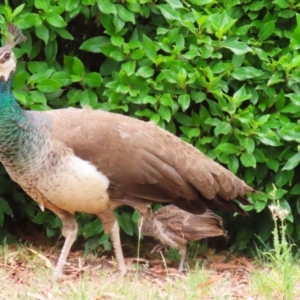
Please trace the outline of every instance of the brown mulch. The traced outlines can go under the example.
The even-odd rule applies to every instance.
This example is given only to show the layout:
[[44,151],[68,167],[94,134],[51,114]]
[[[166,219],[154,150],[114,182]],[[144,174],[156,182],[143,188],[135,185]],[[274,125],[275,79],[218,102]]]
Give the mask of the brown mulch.
[[[230,284],[230,294],[231,298],[244,299],[249,287],[249,275],[254,271],[255,267],[250,259],[243,257],[228,258],[225,252],[217,255],[211,254],[203,255],[202,266],[207,272],[207,279],[198,283],[198,289],[204,289],[215,284],[221,283],[224,280],[228,280]],[[59,251],[53,252],[53,247],[45,246],[38,249],[33,247],[27,247],[21,257],[19,252],[10,251],[7,262],[0,262],[0,268],[6,268],[8,272],[7,276],[11,282],[28,285],[35,275],[33,270],[28,263],[28,257],[36,256],[46,268],[53,269],[58,259]],[[79,250],[70,252],[64,271],[64,277],[61,281],[70,285],[80,279],[86,272],[91,280],[100,280],[100,271],[113,276],[116,274],[116,262],[109,256],[105,256],[97,257],[93,255],[84,255],[82,250]],[[139,258],[126,258],[126,263],[129,271],[127,276],[131,277],[136,276],[138,268],[138,278],[148,280],[162,288],[166,281],[174,280],[179,280],[187,276],[187,272],[179,273],[176,268],[178,263],[175,264],[157,254],[156,256],[149,259]],[[193,272],[194,267],[193,262],[189,264],[190,268],[189,272]]]
[[[204,254],[197,255],[196,259],[187,259],[189,267],[189,272],[179,273],[177,270],[178,262],[172,262],[160,253],[151,253],[152,248],[157,244],[150,240],[142,243],[140,258],[136,258],[136,251],[137,247],[135,241],[130,241],[124,243],[123,248],[126,263],[129,271],[126,276],[130,278],[138,276],[139,279],[146,280],[163,289],[165,282],[175,281],[185,278],[187,274],[193,272],[199,265],[206,270],[206,279],[199,282],[198,286],[199,290],[203,290],[214,285],[220,284],[226,280],[230,286],[230,297],[233,299],[251,299],[245,297],[249,288],[249,280],[251,273],[256,269],[251,259],[244,257],[230,257],[227,252],[223,252],[216,254],[211,250]],[[5,262],[0,259],[0,268],[5,268],[7,271],[7,281],[3,280],[0,286],[4,286],[11,287],[6,282],[30,285],[31,282],[35,275],[34,268],[30,263],[32,257],[38,258],[40,261],[39,265],[43,265],[49,269],[53,269],[58,259],[60,252],[54,250],[54,245],[60,250],[64,241],[62,237],[57,244],[56,238],[48,239],[42,231],[33,232],[31,227],[27,236],[24,231],[20,233],[20,240],[32,243],[25,250],[19,251],[17,247],[10,246],[8,256]],[[116,266],[112,251],[108,252],[102,253],[97,256],[91,254],[85,255],[82,250],[84,247],[84,240],[79,240],[73,246],[64,269],[64,277],[61,282],[70,286],[82,277],[84,273],[87,274],[90,280],[100,281],[102,272],[113,276],[117,273]],[[111,295],[107,295],[104,299],[112,299]],[[39,299],[38,297],[31,296],[34,298]]]

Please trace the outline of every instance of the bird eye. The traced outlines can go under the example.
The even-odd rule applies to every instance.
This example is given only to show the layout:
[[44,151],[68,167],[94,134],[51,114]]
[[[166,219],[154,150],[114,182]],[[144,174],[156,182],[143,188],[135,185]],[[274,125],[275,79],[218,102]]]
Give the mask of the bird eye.
[[4,56],[5,59],[9,59],[10,57],[10,53],[7,52]]

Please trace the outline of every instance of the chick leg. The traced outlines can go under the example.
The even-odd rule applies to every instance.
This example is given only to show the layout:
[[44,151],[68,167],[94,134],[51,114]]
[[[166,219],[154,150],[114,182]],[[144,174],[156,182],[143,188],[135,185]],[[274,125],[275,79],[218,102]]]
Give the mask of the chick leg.
[[127,269],[125,263],[121,245],[119,229],[119,226],[117,221],[112,210],[108,209],[103,211],[102,211],[96,215],[102,220],[100,221],[102,221],[105,233],[109,233],[111,237],[111,240],[113,244],[115,255],[117,261],[118,269],[120,276],[124,276],[127,272]]
[[181,257],[179,266],[178,271],[181,272],[183,271],[184,263],[186,255],[186,246],[184,245],[180,247],[179,252]]
[[65,241],[58,261],[55,268],[52,278],[54,282],[62,276],[62,271],[69,253],[70,249],[74,242],[76,238],[78,230],[78,225],[74,216],[74,215],[71,214],[65,211],[61,211],[57,212],[58,211],[55,212],[61,220],[63,224],[62,233],[65,238]]

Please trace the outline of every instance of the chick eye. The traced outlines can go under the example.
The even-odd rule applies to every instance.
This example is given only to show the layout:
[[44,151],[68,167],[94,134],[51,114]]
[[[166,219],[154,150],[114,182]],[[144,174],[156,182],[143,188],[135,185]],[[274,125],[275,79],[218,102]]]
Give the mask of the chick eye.
[[5,59],[9,59],[10,57],[10,53],[6,53],[4,56]]

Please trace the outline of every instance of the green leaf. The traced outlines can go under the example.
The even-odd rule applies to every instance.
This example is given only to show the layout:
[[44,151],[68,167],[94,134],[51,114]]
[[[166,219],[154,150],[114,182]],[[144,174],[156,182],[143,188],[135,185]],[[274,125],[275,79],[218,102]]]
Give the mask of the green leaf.
[[57,81],[52,79],[45,79],[41,81],[37,84],[37,89],[42,92],[47,93],[55,92],[61,88],[61,84]]
[[124,43],[124,38],[121,36],[117,35],[113,35],[111,38],[111,41],[113,45],[119,47],[123,45]]
[[258,213],[260,212],[266,207],[267,203],[268,202],[257,200],[254,202],[255,209]]
[[190,104],[190,95],[188,94],[183,94],[181,95],[180,95],[178,99],[178,103],[179,103],[183,111],[185,111],[189,108]]
[[256,165],[256,161],[254,156],[252,155],[254,154],[248,153],[242,153],[241,157],[241,161],[244,166],[247,167],[254,167],[255,169]]
[[35,0],[34,2],[34,6],[38,9],[45,10],[45,12],[48,8],[48,3],[47,1],[39,0]]
[[282,139],[288,141],[300,141],[300,126],[293,123],[287,123],[281,128],[280,132],[279,132]]
[[281,144],[279,139],[276,133],[272,131],[272,130],[268,128],[268,129],[266,128],[260,132],[256,132],[257,137],[263,144],[271,146],[280,146]]
[[82,231],[83,236],[86,238],[97,235],[98,234],[102,232],[103,232],[103,227],[101,222],[99,218],[96,218],[94,221],[90,222],[89,222],[83,226]]
[[187,73],[185,69],[183,67],[177,75],[177,77],[178,83],[182,85],[185,84],[187,77]]
[[276,20],[272,20],[267,22],[262,22],[262,26],[260,28],[258,35],[260,40],[265,40],[272,35],[275,29],[275,26]]
[[91,38],[87,40],[80,46],[80,50],[83,50],[94,53],[101,53],[102,51],[101,49],[107,45],[111,44],[110,39],[104,36],[100,36],[92,38]]
[[68,0],[66,4],[66,11],[71,12],[77,9],[80,4],[80,0]]
[[138,49],[134,50],[130,56],[131,59],[136,60],[140,60],[144,55],[145,54],[143,50],[141,49]]
[[4,220],[4,215],[2,211],[0,209],[0,225],[2,228]]
[[221,134],[226,135],[228,135],[231,131],[232,133],[232,127],[230,123],[223,122],[219,122],[215,128],[214,133],[217,136]]
[[200,103],[204,100],[206,99],[206,94],[202,92],[198,92],[193,90],[191,93],[191,97],[194,102],[196,103]]
[[125,213],[121,214],[116,214],[117,219],[120,226],[124,231],[127,234],[131,236],[133,235],[134,231],[134,225],[129,214]]
[[65,39],[72,40],[74,40],[73,35],[72,37],[71,33],[64,28],[56,28],[55,30],[57,33],[59,35]]
[[28,81],[31,83],[41,82],[41,81],[49,78],[54,72],[54,70],[50,69],[46,69],[48,70],[44,70],[40,72],[37,72],[30,77]]
[[137,72],[136,71],[136,75],[144,78],[148,78],[152,76],[154,74],[154,70],[150,67],[148,66],[144,66],[140,68],[139,68]]
[[162,105],[172,107],[173,105],[173,101],[170,94],[163,94],[159,99],[159,101]]
[[117,33],[121,32],[125,25],[125,22],[120,18],[116,15],[113,18],[113,25],[114,23],[116,33]]
[[67,24],[61,16],[53,12],[50,12],[46,14],[46,19],[48,23],[55,27],[62,28],[60,27],[65,27]]
[[82,90],[75,89],[71,89],[73,90],[68,91],[67,95],[68,101],[69,99],[68,104],[70,104],[70,105],[78,103],[80,100],[82,92]]
[[117,61],[122,61],[126,58],[125,54],[121,51],[120,50],[116,50],[116,51],[111,52],[109,56]]
[[116,92],[118,93],[127,94],[129,92],[130,88],[129,86],[122,84],[121,84],[116,88]]
[[47,68],[48,70],[48,66],[46,62],[37,61],[33,61],[28,63],[28,67],[29,71],[33,74],[38,72],[45,71]]
[[281,207],[284,209],[286,209],[289,213],[286,218],[288,221],[293,222],[293,216],[291,212],[291,208],[289,202],[288,204],[287,200],[283,199],[280,199],[280,203],[279,201]]
[[272,159],[268,159],[266,163],[269,169],[274,170],[276,173],[279,169],[279,161]]
[[233,98],[232,97],[233,102],[238,103],[239,103],[239,104],[248,99],[251,98],[251,94],[247,94],[247,92],[244,84],[238,91],[234,93]]
[[92,87],[98,87],[100,86],[102,82],[102,78],[99,73],[95,72],[90,72],[92,73],[88,73],[84,78],[84,82],[87,86]]
[[97,95],[92,90],[88,89],[89,90],[85,90],[81,93],[80,102],[81,107],[83,107],[87,106],[87,105],[91,107],[95,107],[98,101]]
[[59,71],[61,72],[56,72],[51,76],[51,80],[52,79],[56,81],[63,86],[65,86],[70,85],[72,81],[71,80],[70,75],[69,73],[64,71]]
[[252,50],[246,43],[233,40],[225,40],[220,43],[221,47],[222,47],[226,48],[230,50],[237,55],[242,55],[248,52],[251,52]]
[[22,4],[20,5],[14,9],[13,14],[12,12],[13,17],[15,17],[22,12],[25,5],[26,4]]
[[135,24],[135,20],[134,13],[126,9],[125,5],[115,4],[116,10],[118,15],[122,20],[126,22],[130,22],[134,24]]
[[278,72],[279,71],[275,72],[275,73],[271,75],[270,79],[268,81],[267,85],[270,86],[280,82],[283,82],[284,80],[284,78],[282,72]]
[[13,215],[13,212],[8,203],[4,198],[0,197],[0,211],[5,214],[9,215]]
[[273,3],[279,6],[279,7],[285,9],[283,8],[288,8],[289,6],[289,2],[285,0],[274,0]]
[[235,174],[237,173],[239,165],[239,162],[236,156],[237,155],[230,155],[229,158],[228,163],[228,167],[231,171],[232,172]]
[[248,153],[253,153],[253,152],[255,149],[255,143],[253,139],[247,138],[244,141],[243,139],[243,144],[246,149]]
[[98,0],[96,1],[100,11],[105,14],[115,14],[117,13],[116,9],[116,5],[110,0]]
[[84,66],[80,59],[79,59],[76,57],[74,57],[73,62],[72,70],[73,68],[73,74],[80,76],[83,76],[84,70]]
[[300,160],[300,154],[299,152],[297,153],[289,159],[288,160],[284,166],[282,170],[291,170],[295,168],[299,164]]
[[33,103],[36,103],[47,104],[47,100],[45,96],[42,92],[38,91],[29,91],[30,98],[32,99]]
[[135,72],[136,64],[136,62],[132,60],[131,60],[127,62],[122,64],[122,70],[124,70],[127,75],[130,76]]
[[[297,209],[299,215],[300,213],[300,199],[297,199]],[[298,238],[299,238],[299,237],[298,236]]]
[[157,57],[157,53],[156,50],[155,45],[150,38],[149,38],[145,35],[143,35],[143,42],[142,42],[144,49],[145,53],[150,60],[154,62],[155,61]]
[[285,94],[285,96],[289,98],[295,105],[300,106],[300,95],[295,93],[288,93],[290,94]]
[[222,152],[222,153],[230,155],[231,154],[235,154],[239,153],[238,148],[237,149],[236,145],[229,143],[222,143],[224,144],[219,144],[215,149],[216,152]]
[[[294,185],[290,192],[291,195],[300,195],[300,183],[298,183]],[[299,203],[300,205],[300,200]]]
[[174,118],[181,124],[185,126],[189,127],[193,126],[192,120],[191,117],[190,117],[185,114],[178,112],[174,115]]
[[163,16],[168,20],[179,20],[179,16],[177,12],[177,10],[173,9],[170,5],[164,4],[159,4],[161,5],[156,5],[160,10]]
[[154,97],[150,95],[147,95],[143,100],[143,104],[147,104],[148,103],[154,105],[157,101],[158,100]]
[[211,15],[208,18],[209,21],[215,31],[215,35],[216,35],[218,39],[221,39],[226,32],[236,23],[237,19],[233,19],[228,15],[226,10],[224,10],[220,12],[222,13],[209,14]]
[[158,112],[161,118],[166,121],[169,122],[171,120],[171,116],[172,116],[170,108],[166,106],[161,105],[158,110]]
[[247,79],[258,77],[264,74],[264,72],[258,69],[248,66],[250,67],[241,67],[235,70],[231,73],[232,77],[238,80],[243,81]]
[[199,137],[200,135],[200,129],[198,128],[190,128],[187,135],[189,139],[190,139],[194,137]]
[[57,53],[57,44],[56,40],[52,41],[49,41],[45,48],[45,56],[48,63],[50,62],[50,63],[54,61],[56,57]]

